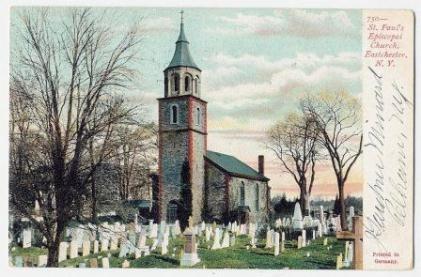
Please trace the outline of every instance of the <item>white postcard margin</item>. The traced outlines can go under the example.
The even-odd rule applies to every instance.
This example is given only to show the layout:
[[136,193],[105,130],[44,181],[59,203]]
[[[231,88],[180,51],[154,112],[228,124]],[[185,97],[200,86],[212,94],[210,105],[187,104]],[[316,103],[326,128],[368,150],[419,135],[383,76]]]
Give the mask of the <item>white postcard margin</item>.
[[363,207],[364,224],[363,247],[364,269],[376,269],[380,270],[399,269],[411,269],[413,265],[413,172],[414,105],[414,16],[411,10],[363,10],[362,19],[362,77],[363,91],[362,96],[364,120],[364,146],[363,150],[364,178]]

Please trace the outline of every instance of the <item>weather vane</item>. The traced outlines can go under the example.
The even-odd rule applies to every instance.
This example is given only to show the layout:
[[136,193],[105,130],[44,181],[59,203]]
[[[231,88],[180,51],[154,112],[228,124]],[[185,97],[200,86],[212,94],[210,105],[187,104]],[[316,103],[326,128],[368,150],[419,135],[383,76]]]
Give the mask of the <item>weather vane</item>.
[[183,13],[184,15],[184,10],[182,10],[180,11],[181,17],[181,23],[183,23],[183,18],[184,20]]

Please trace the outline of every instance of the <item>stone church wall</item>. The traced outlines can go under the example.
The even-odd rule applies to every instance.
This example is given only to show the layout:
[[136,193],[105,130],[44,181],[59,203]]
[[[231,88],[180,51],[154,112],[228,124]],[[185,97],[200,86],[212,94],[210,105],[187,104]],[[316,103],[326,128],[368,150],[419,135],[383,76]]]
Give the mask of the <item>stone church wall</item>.
[[[267,202],[267,182],[236,177],[232,177],[229,183],[230,191],[230,195],[229,197],[230,201],[229,205],[231,211],[235,210],[241,205],[240,200],[240,195],[241,187],[244,183],[245,193],[244,205],[250,207],[250,218],[249,218],[251,222],[262,222],[266,221],[268,211]],[[256,193],[257,195],[256,187],[258,187],[259,193],[259,199],[258,208],[256,205]]]

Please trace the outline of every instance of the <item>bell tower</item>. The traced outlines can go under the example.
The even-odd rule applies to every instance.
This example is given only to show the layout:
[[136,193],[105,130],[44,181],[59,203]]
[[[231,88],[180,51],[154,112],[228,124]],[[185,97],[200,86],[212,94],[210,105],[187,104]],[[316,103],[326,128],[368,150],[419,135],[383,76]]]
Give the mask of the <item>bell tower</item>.
[[180,30],[173,57],[164,72],[164,97],[158,99],[159,103],[159,184],[160,188],[159,197],[159,210],[160,220],[165,220],[170,223],[181,218],[180,214],[186,209],[190,210],[195,223],[200,222],[203,203],[204,177],[204,157],[206,153],[207,121],[207,102],[201,99],[200,85],[201,81],[201,71],[194,61],[189,50],[189,43],[184,32],[183,11],[181,11],[181,17]]

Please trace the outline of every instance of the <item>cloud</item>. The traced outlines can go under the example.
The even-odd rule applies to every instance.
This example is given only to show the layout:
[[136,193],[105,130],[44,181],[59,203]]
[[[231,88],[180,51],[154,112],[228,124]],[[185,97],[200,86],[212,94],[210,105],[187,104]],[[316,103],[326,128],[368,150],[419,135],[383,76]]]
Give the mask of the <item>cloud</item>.
[[347,52],[334,55],[297,54],[295,58],[287,58],[276,60],[270,60],[261,56],[245,55],[238,57],[219,54],[212,58],[212,66],[207,70],[203,71],[203,96],[209,103],[209,129],[215,128],[220,129],[227,128],[266,129],[284,114],[292,109],[296,109],[296,104],[299,98],[309,93],[316,93],[322,90],[330,90],[334,91],[345,90],[357,96],[360,92],[360,54]]
[[147,17],[140,22],[138,27],[139,31],[146,33],[157,32],[173,32],[177,30],[178,28],[178,24],[174,23],[174,22],[171,18],[165,17],[155,17],[151,18]]
[[219,28],[210,31],[228,34],[243,33],[261,36],[266,36],[287,35],[308,38],[313,38],[329,36],[350,36],[358,34],[359,30],[351,20],[345,11],[312,11],[306,10],[293,9],[289,10],[275,10],[272,15],[254,15],[239,13],[234,17],[219,17],[219,21],[233,25],[223,29]]

